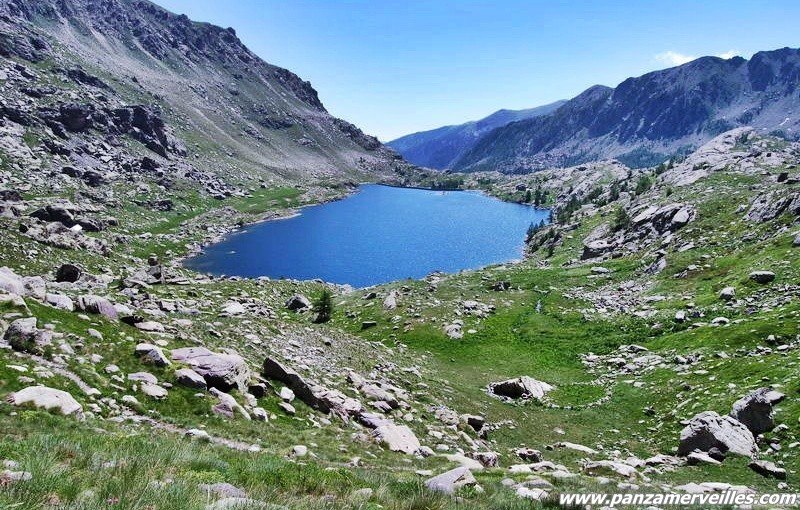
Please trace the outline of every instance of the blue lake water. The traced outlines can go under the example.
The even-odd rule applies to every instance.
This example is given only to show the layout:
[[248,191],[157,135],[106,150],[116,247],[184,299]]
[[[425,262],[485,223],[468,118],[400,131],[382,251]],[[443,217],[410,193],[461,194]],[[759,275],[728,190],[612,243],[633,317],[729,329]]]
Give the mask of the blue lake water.
[[203,253],[187,261],[186,266],[202,272],[249,277],[267,276],[272,278],[321,279],[329,282],[363,287],[408,278],[420,278],[434,271],[455,272],[521,258],[527,228],[533,222],[538,223],[549,216],[548,210],[503,202],[476,192],[444,192],[371,185],[362,185],[356,194],[342,200],[302,209],[301,214],[295,217],[252,225],[227,237],[224,241],[206,248]]

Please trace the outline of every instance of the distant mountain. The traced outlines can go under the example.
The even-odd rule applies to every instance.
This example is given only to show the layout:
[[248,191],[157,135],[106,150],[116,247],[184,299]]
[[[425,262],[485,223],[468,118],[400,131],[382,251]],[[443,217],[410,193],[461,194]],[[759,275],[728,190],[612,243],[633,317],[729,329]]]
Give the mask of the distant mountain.
[[507,173],[522,173],[553,166],[567,166],[600,159],[615,158],[633,167],[648,166],[699,146],[722,132],[741,126],[751,126],[762,132],[779,134],[797,139],[800,126],[800,49],[784,48],[757,53],[749,60],[739,57],[728,59],[704,57],[680,66],[627,79],[615,88],[600,86],[591,87],[550,114],[513,122],[490,131],[465,151],[449,167],[459,171],[498,170]]
[[547,105],[523,110],[512,110],[502,109],[480,120],[468,122],[460,125],[446,126],[432,130],[410,134],[387,143],[391,147],[400,153],[407,161],[422,166],[439,169],[447,169],[468,149],[482,136],[494,129],[513,122],[549,114],[567,101],[558,101]]

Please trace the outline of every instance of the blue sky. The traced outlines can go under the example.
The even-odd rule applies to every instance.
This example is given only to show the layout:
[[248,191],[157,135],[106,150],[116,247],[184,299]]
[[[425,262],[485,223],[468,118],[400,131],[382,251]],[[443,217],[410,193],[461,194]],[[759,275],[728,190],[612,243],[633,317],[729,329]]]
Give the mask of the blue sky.
[[525,109],[572,96],[594,84],[614,86],[627,77],[678,64],[697,56],[738,54],[747,57],[757,51],[800,45],[800,3],[796,0],[609,1],[439,0],[156,0],[160,5],[196,20],[234,27],[245,44],[266,61],[290,69],[314,85],[328,110],[386,141],[408,133],[478,119],[500,108]]

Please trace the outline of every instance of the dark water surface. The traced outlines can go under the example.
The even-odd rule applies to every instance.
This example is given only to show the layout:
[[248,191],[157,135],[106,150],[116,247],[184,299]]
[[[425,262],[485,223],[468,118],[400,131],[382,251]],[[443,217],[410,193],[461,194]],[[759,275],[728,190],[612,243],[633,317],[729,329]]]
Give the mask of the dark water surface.
[[304,208],[299,216],[252,225],[205,249],[204,253],[187,261],[186,266],[203,272],[250,277],[267,276],[272,278],[321,279],[329,282],[363,287],[406,278],[420,278],[434,271],[455,272],[518,259],[522,256],[527,226],[548,218],[548,210],[503,202],[475,192],[442,192],[364,184],[356,194],[340,201]]

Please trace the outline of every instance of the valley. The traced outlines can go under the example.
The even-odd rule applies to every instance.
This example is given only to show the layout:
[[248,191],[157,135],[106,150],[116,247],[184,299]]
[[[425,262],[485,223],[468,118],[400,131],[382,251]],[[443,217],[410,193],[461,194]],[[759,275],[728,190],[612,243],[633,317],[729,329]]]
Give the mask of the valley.
[[[0,508],[221,509],[225,508],[510,509],[558,507],[560,493],[797,493],[800,464],[800,225],[800,143],[747,125],[702,138],[691,151],[639,169],[607,158],[510,175],[503,167],[460,174],[415,166],[356,127],[330,116],[307,81],[258,59],[237,40],[234,31],[190,21],[141,0],[0,0],[0,230]],[[447,201],[448,209],[422,209],[421,218],[468,207],[454,229],[478,232],[500,255],[413,278],[373,278],[366,266],[358,281],[210,275],[186,266],[184,261],[223,240],[233,232],[284,223],[302,207],[351,205],[362,182],[439,190],[387,189]],[[419,203],[383,199],[395,206],[398,223]],[[366,243],[370,260],[382,256],[389,243]],[[536,206],[552,211],[552,222],[531,221]],[[392,256],[414,240],[413,232],[393,246]],[[518,248],[527,228],[523,260],[507,255]],[[367,215],[378,205],[368,203],[350,214]],[[327,225],[334,239],[347,226]],[[326,294],[329,316],[320,317]]]

